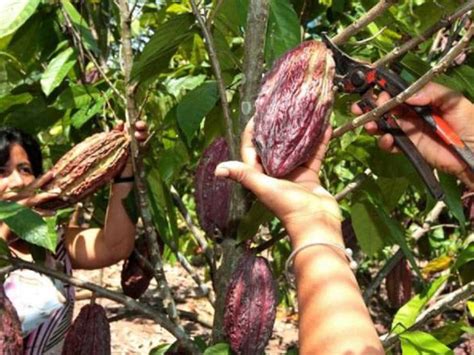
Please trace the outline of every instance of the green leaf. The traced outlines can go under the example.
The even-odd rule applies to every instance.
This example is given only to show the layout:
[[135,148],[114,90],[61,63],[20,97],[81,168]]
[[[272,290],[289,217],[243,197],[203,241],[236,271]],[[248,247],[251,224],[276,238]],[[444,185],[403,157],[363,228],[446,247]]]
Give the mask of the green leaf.
[[454,269],[456,270],[457,269],[463,265],[473,260],[474,260],[474,243],[470,243],[465,249],[461,250],[461,251],[454,265]]
[[199,128],[202,120],[211,110],[216,104],[219,97],[217,85],[216,81],[208,81],[186,94],[178,105],[177,108],[177,121],[180,128],[183,132],[188,143],[190,143],[195,133]]
[[474,317],[474,301],[468,301],[467,304],[468,309],[471,317]]
[[447,279],[449,275],[446,275],[439,278],[434,281],[421,293],[414,296],[414,297],[398,310],[392,322],[391,331],[398,334],[403,333],[407,329],[415,323],[416,319],[428,301],[432,298],[435,293]]
[[208,348],[204,351],[203,355],[231,355],[232,353],[230,347],[227,343],[218,343]]
[[42,89],[47,97],[57,86],[59,86],[66,76],[71,68],[75,65],[76,59],[74,56],[74,48],[68,48],[61,52],[55,57],[51,60],[42,76],[40,81]]
[[363,251],[370,257],[380,251],[383,247],[391,242],[390,237],[390,231],[386,226],[379,210],[371,203],[367,200],[363,200],[353,204],[351,208],[351,214],[353,227],[358,241]]
[[270,0],[270,6],[269,19],[266,38],[265,53],[266,62],[270,65],[277,58],[287,51],[298,45],[301,41],[301,30],[298,17],[290,1],[288,0]]
[[1,97],[0,98],[0,113],[5,111],[16,105],[26,104],[30,102],[33,98],[33,96],[29,93],[20,93],[22,94],[14,95],[8,95]]
[[184,42],[193,38],[195,31],[194,27],[195,21],[194,17],[190,14],[182,14],[172,18],[160,26],[155,32],[153,36],[144,48],[142,53],[138,60],[134,63],[132,71],[132,79],[140,81],[149,80],[168,68],[169,62],[171,58],[175,53],[180,45]]
[[0,201],[0,220],[3,220],[7,224],[10,229],[22,239],[30,243],[47,249],[53,252],[55,251],[57,242],[57,237],[55,232],[53,237],[51,231],[51,224],[49,227],[47,221],[43,220],[40,215],[29,209],[16,203],[7,201]]
[[260,226],[261,225],[269,221],[273,218],[273,213],[266,208],[261,202],[257,200],[252,205],[250,209],[244,216],[241,220],[238,227],[237,234],[237,241],[243,241],[254,236],[257,232]]
[[111,91],[106,92],[104,96],[98,98],[94,103],[89,106],[83,107],[74,114],[71,118],[72,125],[77,129],[81,128],[84,124],[96,115],[102,111],[105,104],[111,95]]
[[6,37],[14,32],[27,21],[27,20],[35,11],[41,0],[0,0],[0,38]]
[[85,47],[90,50],[96,54],[100,53],[99,52],[98,46],[87,23],[76,9],[70,2],[69,0],[63,0],[62,3],[65,11],[71,20],[73,26],[77,29],[80,34],[81,40]]
[[461,196],[462,195],[462,191],[461,187],[457,184],[457,180],[453,176],[443,173],[439,173],[439,177],[441,185],[445,193],[445,201],[450,211],[459,222],[462,230],[464,231],[466,222],[464,213],[463,208]]
[[[5,240],[0,238],[0,256],[8,256],[10,255],[10,251],[8,246]],[[8,265],[9,263],[8,261],[0,259],[0,267],[3,267]],[[1,275],[0,277],[1,279]]]
[[465,328],[467,324],[463,321],[459,321],[455,322],[451,322],[437,329],[432,330],[431,333],[434,337],[444,344],[449,345],[459,340],[461,336],[465,333]]
[[156,347],[152,348],[149,353],[149,355],[164,355],[169,350],[172,345],[173,344],[161,344]]
[[452,350],[445,345],[430,334],[420,331],[414,331],[412,332],[408,332],[401,335],[400,336],[402,351],[403,355],[425,355],[434,354],[438,355],[445,354],[454,354]]

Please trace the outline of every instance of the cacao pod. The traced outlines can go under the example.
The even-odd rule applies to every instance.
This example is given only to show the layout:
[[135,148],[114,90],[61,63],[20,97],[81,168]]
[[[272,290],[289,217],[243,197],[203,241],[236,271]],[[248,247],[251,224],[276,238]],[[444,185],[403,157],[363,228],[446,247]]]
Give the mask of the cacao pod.
[[108,182],[122,170],[128,158],[129,152],[129,139],[126,133],[118,130],[111,130],[113,131],[95,134],[75,146],[70,150],[55,164],[51,170],[53,178],[41,187],[45,192],[59,192],[58,197],[47,201],[36,207],[46,209],[53,209],[62,208],[73,204],[83,199],[96,191]]
[[322,42],[314,41],[306,41],[282,56],[265,76],[256,101],[256,110],[254,116],[255,125],[253,142],[262,164],[267,174],[276,177],[285,176],[297,167],[310,159],[320,141],[328,122],[334,98],[333,83],[335,72],[335,64],[331,52]]
[[[137,299],[143,295],[148,288],[151,281],[154,275],[153,273],[136,254],[134,251],[128,259],[124,261],[121,273],[121,286],[124,294],[135,299]],[[144,238],[140,238],[136,241],[135,250],[145,258],[149,260],[149,252]],[[161,254],[163,251],[164,246],[160,237],[157,238]]]
[[386,277],[385,282],[387,292],[387,296],[391,306],[394,308],[400,308],[404,304],[411,298],[412,284],[412,276],[410,268],[408,263],[406,259],[402,258],[389,273]]
[[65,355],[106,355],[111,354],[111,345],[110,326],[108,322],[104,308],[97,304],[89,304],[82,307],[79,313],[67,333],[65,339],[62,354]]
[[201,226],[206,233],[210,236],[217,236],[223,234],[227,226],[229,215],[231,191],[231,186],[230,182],[224,179],[215,177],[214,173],[216,166],[220,163],[229,159],[229,149],[227,143],[224,138],[218,138],[205,150],[196,170],[195,179],[195,189],[196,211]]
[[21,329],[21,324],[17,314],[12,304],[4,292],[3,284],[0,281],[0,354],[11,355],[19,355],[23,354],[23,339]]
[[224,330],[232,349],[236,354],[253,355],[262,353],[271,336],[276,315],[277,299],[276,287],[268,261],[262,257],[246,252],[239,261],[237,266],[231,277],[225,300],[224,323]]

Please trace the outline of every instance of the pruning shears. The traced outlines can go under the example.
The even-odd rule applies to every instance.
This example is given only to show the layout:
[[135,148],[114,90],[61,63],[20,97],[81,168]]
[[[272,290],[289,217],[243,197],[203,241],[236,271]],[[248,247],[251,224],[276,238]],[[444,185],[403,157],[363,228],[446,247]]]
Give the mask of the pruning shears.
[[[399,75],[388,69],[361,62],[354,59],[337,47],[326,34],[323,34],[323,41],[332,52],[336,67],[335,83],[340,90],[347,93],[356,93],[361,95],[362,100],[358,103],[363,112],[370,112],[376,105],[373,96],[373,89],[376,87],[387,92],[393,97],[406,89],[408,85]],[[440,200],[444,198],[444,193],[430,166],[424,159],[416,147],[401,129],[392,115],[386,114],[378,121],[379,127],[382,131],[393,134],[395,143],[411,162],[435,199]],[[455,154],[466,163],[469,169],[474,172],[474,154],[447,122],[433,111],[430,106],[410,106],[418,115],[443,142],[450,146]]]

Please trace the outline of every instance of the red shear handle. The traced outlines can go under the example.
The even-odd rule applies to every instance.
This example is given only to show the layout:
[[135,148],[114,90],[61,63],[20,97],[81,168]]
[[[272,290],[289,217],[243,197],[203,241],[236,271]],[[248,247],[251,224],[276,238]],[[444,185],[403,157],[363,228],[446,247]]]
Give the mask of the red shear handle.
[[414,107],[415,111],[422,117],[425,122],[429,124],[435,133],[448,145],[453,149],[456,153],[467,165],[472,172],[474,172],[474,154],[465,143],[447,122],[440,116],[436,114],[426,107]]

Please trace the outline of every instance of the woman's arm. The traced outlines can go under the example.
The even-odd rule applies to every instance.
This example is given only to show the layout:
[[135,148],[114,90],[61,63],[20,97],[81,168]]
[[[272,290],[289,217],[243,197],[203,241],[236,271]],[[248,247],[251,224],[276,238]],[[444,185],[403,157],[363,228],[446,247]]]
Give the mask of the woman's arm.
[[[135,239],[135,226],[130,219],[123,205],[123,201],[131,191],[133,187],[133,182],[119,182],[112,185],[103,229],[94,228],[90,229],[68,228],[65,233],[66,246],[68,250],[74,268],[91,269],[99,268],[111,265],[121,260],[125,259],[132,253]],[[146,124],[142,121],[138,121],[135,125],[135,138],[140,142],[145,141],[148,136]],[[122,172],[119,177],[128,177],[133,176],[133,168],[129,161]]]
[[[296,278],[299,313],[299,334],[301,354],[383,354],[384,352],[352,271],[344,254],[336,248],[325,245],[315,245],[298,252],[294,259],[294,271]],[[244,163],[238,162],[226,162],[217,166],[216,175],[237,181],[253,192],[282,222],[288,232],[294,250],[310,243],[320,242],[337,244],[343,247],[339,208],[335,199],[319,185],[318,174],[331,133],[330,128],[326,131],[323,142],[318,148],[311,160],[284,179],[275,179],[264,174],[251,141],[253,133],[253,124],[251,120],[242,138],[242,155]]]

